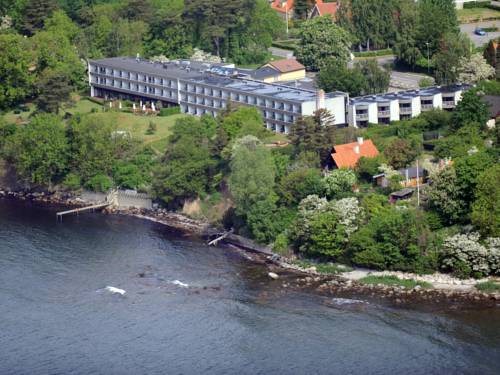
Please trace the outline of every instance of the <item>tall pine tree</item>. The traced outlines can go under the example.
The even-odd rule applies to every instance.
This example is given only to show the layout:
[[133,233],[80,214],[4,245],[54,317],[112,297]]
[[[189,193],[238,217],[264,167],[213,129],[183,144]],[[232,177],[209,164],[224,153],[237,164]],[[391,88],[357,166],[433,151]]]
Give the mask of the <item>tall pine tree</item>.
[[55,0],[29,0],[24,9],[22,18],[20,26],[20,30],[24,33],[30,36],[34,34],[39,30],[43,28],[45,20],[52,15],[53,11],[57,9],[57,5]]

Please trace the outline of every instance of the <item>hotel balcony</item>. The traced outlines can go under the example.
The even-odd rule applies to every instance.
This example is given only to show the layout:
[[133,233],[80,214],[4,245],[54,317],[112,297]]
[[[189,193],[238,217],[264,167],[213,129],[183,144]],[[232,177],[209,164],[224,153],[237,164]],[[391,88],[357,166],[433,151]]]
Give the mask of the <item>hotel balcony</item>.
[[400,114],[403,115],[411,115],[412,113],[412,107],[400,107]]
[[456,101],[453,100],[449,101],[443,101],[442,104],[443,109],[452,109],[456,107],[455,102]]

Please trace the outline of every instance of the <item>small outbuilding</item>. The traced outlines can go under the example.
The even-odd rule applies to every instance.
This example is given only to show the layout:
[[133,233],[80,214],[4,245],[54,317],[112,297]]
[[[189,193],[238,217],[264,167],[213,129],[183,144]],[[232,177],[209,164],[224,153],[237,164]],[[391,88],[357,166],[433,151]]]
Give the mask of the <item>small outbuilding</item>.
[[389,202],[394,203],[401,200],[406,200],[411,198],[414,192],[414,190],[409,188],[407,188],[391,193],[389,197]]

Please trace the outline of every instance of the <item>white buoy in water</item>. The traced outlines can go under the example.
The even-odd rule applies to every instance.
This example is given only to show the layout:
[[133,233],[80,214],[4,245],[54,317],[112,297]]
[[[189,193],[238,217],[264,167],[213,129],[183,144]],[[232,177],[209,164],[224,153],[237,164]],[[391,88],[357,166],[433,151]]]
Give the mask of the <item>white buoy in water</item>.
[[189,287],[189,285],[178,280],[174,280],[173,282],[172,280],[172,284],[182,287],[186,287],[185,288]]
[[111,293],[116,294],[125,295],[126,291],[125,290],[110,286],[106,286],[105,289],[107,291]]

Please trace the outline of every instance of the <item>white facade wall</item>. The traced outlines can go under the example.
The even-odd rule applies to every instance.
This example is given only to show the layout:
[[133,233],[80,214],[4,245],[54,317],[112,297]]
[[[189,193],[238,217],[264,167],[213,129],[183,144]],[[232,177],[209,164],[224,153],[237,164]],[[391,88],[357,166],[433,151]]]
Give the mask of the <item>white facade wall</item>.
[[367,107],[368,109],[368,122],[372,124],[377,124],[378,122],[378,103],[374,102],[375,103],[369,103]]
[[309,116],[313,114],[316,110],[316,101],[312,101],[308,102],[302,102],[301,105],[302,111],[302,115],[307,116]]
[[411,115],[412,117],[416,117],[420,115],[421,113],[421,103],[420,96],[417,96],[413,98],[412,97],[411,102],[412,113]]
[[399,101],[396,99],[390,101],[390,110],[391,112],[390,117],[390,121],[398,121],[400,120],[399,105]]
[[346,102],[349,98],[342,96],[338,96],[333,98],[325,98],[325,108],[333,114],[335,118],[335,124],[343,124],[347,123],[346,114]]
[[439,93],[435,95],[434,96],[433,101],[433,105],[435,109],[442,109],[442,95],[443,94]]

